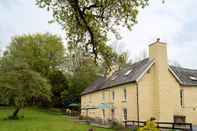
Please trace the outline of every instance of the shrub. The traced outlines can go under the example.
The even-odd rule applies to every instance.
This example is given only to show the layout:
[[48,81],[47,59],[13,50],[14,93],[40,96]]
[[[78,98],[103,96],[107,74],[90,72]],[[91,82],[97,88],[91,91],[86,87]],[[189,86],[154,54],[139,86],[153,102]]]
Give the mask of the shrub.
[[138,131],[160,131],[157,127],[157,126],[154,120],[152,119],[147,121],[145,126],[139,129]]

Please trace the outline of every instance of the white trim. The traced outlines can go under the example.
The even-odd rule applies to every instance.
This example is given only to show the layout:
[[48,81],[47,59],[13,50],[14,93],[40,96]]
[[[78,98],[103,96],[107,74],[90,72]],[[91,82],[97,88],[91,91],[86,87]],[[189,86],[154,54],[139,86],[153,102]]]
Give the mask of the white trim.
[[136,80],[137,83],[145,74],[152,66],[154,64],[154,60],[152,60],[152,61],[148,67],[144,70]]
[[176,74],[171,68],[169,65],[169,70],[173,75],[179,82],[180,84],[184,84],[179,78]]

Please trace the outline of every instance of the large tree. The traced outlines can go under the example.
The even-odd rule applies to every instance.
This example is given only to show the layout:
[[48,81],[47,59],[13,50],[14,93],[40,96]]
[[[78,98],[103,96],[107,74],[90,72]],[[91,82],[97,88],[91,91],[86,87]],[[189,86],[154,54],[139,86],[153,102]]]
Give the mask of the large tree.
[[149,0],[36,0],[38,5],[42,8],[45,8],[53,12],[54,20],[64,27],[63,28],[66,32],[66,36],[68,40],[74,42],[78,43],[84,47],[86,51],[94,54],[96,59],[103,55],[106,57],[112,56],[109,53],[103,52],[103,48],[106,48],[107,42],[109,39],[109,34],[113,33],[117,36],[119,36],[117,30],[120,26],[124,26],[131,30],[133,25],[137,22],[137,16],[140,8],[144,8],[148,3]]
[[[15,36],[12,40],[8,48],[5,53],[4,57],[8,57],[14,61],[20,61],[20,63],[25,63],[31,71],[37,72],[43,77],[48,80],[49,80],[49,84],[53,87],[51,88],[52,94],[52,105],[58,105],[57,100],[59,100],[61,96],[60,95],[59,91],[62,91],[63,88],[67,86],[65,80],[66,79],[64,75],[60,72],[64,59],[64,48],[63,43],[59,37],[58,36],[47,33],[43,34],[38,33],[36,34],[31,34],[27,35]],[[41,97],[40,97],[36,99],[32,98],[32,103],[43,104],[47,103],[46,99]],[[60,100],[59,103],[61,102]]]
[[1,103],[3,103],[15,106],[15,110],[10,118],[15,119],[19,118],[18,117],[18,113],[20,109],[25,107],[32,98],[33,97],[45,97],[46,99],[50,99],[50,88],[51,88],[49,83],[48,80],[43,77],[37,72],[34,71],[29,68],[27,64],[22,62],[17,59],[10,57],[7,53],[1,60],[0,67],[0,97]]

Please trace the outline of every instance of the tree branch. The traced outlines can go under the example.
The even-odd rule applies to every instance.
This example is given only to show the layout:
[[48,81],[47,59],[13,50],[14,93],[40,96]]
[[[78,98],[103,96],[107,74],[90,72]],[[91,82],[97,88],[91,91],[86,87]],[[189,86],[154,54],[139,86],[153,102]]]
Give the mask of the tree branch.
[[93,4],[89,6],[83,8],[82,12],[85,13],[86,10],[91,10],[91,8],[97,8],[101,7],[95,4]]
[[[82,21],[83,21],[84,25],[88,32],[90,36],[90,43],[91,41],[93,48],[92,46],[92,50],[95,56],[95,62],[98,57],[97,54],[98,56],[97,51],[97,45],[94,38],[94,34],[86,20],[84,16],[85,15],[83,11],[80,9],[79,2],[78,0],[68,0],[68,1],[71,6],[77,13]],[[97,5],[91,5],[93,6],[89,6],[89,8],[92,8],[96,6]]]

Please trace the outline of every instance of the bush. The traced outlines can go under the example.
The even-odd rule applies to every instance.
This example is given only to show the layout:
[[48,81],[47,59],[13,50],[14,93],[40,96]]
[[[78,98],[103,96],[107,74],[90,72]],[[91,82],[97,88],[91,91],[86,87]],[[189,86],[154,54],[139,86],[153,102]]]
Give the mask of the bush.
[[145,126],[139,129],[138,131],[160,131],[157,127],[157,126],[154,120],[150,119],[152,120],[149,120],[147,121]]

